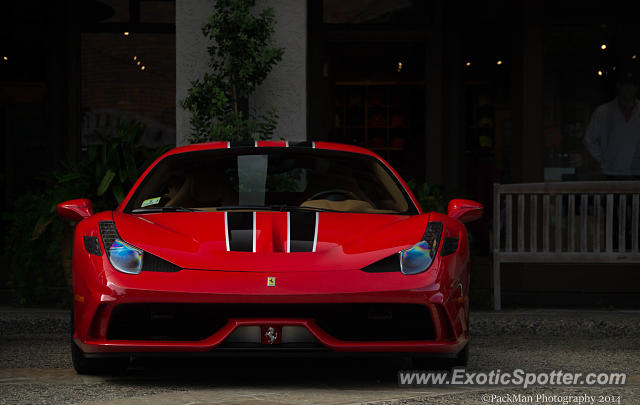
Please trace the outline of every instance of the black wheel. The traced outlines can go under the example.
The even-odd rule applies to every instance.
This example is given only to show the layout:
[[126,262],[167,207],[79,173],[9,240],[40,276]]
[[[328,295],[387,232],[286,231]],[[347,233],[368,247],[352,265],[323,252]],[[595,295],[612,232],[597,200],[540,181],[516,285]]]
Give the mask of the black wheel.
[[412,365],[415,370],[450,370],[456,368],[464,368],[468,365],[469,351],[469,343],[453,358],[444,358],[430,357],[427,355],[419,355],[412,357]]
[[449,359],[450,368],[466,368],[468,364],[469,354],[469,343],[466,344],[464,348],[460,351],[456,357],[452,359]]
[[116,374],[125,371],[128,365],[129,360],[128,357],[108,359],[97,359],[87,358],[82,351],[76,344],[73,339],[74,329],[74,315],[72,310],[71,317],[71,336],[70,340],[72,363],[75,370],[78,374],[86,375],[109,374]]

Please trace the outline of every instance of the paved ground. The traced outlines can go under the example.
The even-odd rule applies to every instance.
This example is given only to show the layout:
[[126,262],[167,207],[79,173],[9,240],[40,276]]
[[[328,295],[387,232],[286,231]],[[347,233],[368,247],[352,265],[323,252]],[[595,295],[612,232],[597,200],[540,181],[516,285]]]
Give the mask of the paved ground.
[[[505,371],[521,368],[528,372],[560,370],[585,373],[592,372],[625,372],[631,376],[626,386],[593,388],[575,387],[537,387],[528,389],[487,387],[398,387],[396,371],[410,367],[409,359],[321,359],[213,359],[134,362],[128,371],[122,375],[96,377],[78,376],[71,369],[65,332],[67,314],[60,311],[17,311],[0,309],[0,403],[5,404],[200,404],[267,405],[279,403],[330,404],[377,403],[386,404],[484,404],[517,399],[516,394],[532,395],[532,403],[562,404],[556,400],[536,401],[538,395],[556,396],[585,395],[595,396],[596,403],[640,404],[640,312],[531,311],[507,311],[499,313],[473,313],[472,326],[476,332],[473,336],[469,372],[487,372],[498,368]],[[482,401],[488,393],[495,395],[493,402]],[[613,396],[614,401],[603,402],[608,396]]]

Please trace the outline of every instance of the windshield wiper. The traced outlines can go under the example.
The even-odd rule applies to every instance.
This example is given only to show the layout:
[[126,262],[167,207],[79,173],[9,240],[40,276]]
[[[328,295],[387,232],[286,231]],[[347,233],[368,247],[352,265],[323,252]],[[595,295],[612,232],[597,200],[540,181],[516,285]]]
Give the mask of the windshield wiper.
[[304,211],[325,212],[345,212],[343,211],[335,210],[331,209],[314,207],[292,206],[282,206],[282,210],[285,211]]
[[146,207],[144,208],[140,208],[132,210],[131,213],[135,214],[142,213],[153,213],[174,212],[189,212],[198,211],[200,210],[190,208],[178,207]]
[[216,211],[238,211],[242,210],[253,211],[307,211],[330,212],[343,212],[341,211],[321,208],[284,205],[234,205],[232,206],[222,206],[216,207]]

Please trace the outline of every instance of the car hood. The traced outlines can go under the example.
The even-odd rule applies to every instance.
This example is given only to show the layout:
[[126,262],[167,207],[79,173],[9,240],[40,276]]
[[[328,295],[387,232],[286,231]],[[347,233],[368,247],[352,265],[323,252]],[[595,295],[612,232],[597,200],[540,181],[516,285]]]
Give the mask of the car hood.
[[264,271],[277,272],[300,271],[327,271],[359,269],[418,242],[424,233],[429,218],[429,214],[415,215],[359,214],[326,212],[291,213],[282,212],[260,211],[256,212],[183,212],[136,215],[114,212],[113,216],[119,236],[127,242],[175,264],[181,268],[228,271]]

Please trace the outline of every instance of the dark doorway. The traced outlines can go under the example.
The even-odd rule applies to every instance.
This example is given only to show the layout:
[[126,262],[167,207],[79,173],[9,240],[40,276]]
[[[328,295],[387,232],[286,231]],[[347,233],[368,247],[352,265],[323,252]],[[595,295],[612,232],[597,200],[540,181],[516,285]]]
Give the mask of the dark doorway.
[[[354,2],[346,7],[334,1],[309,2],[309,138],[357,145],[371,149],[390,163],[406,179],[419,177],[424,173],[425,135],[425,67],[427,18],[423,2],[376,2],[376,8],[368,1]],[[357,10],[367,10],[364,14]]]

